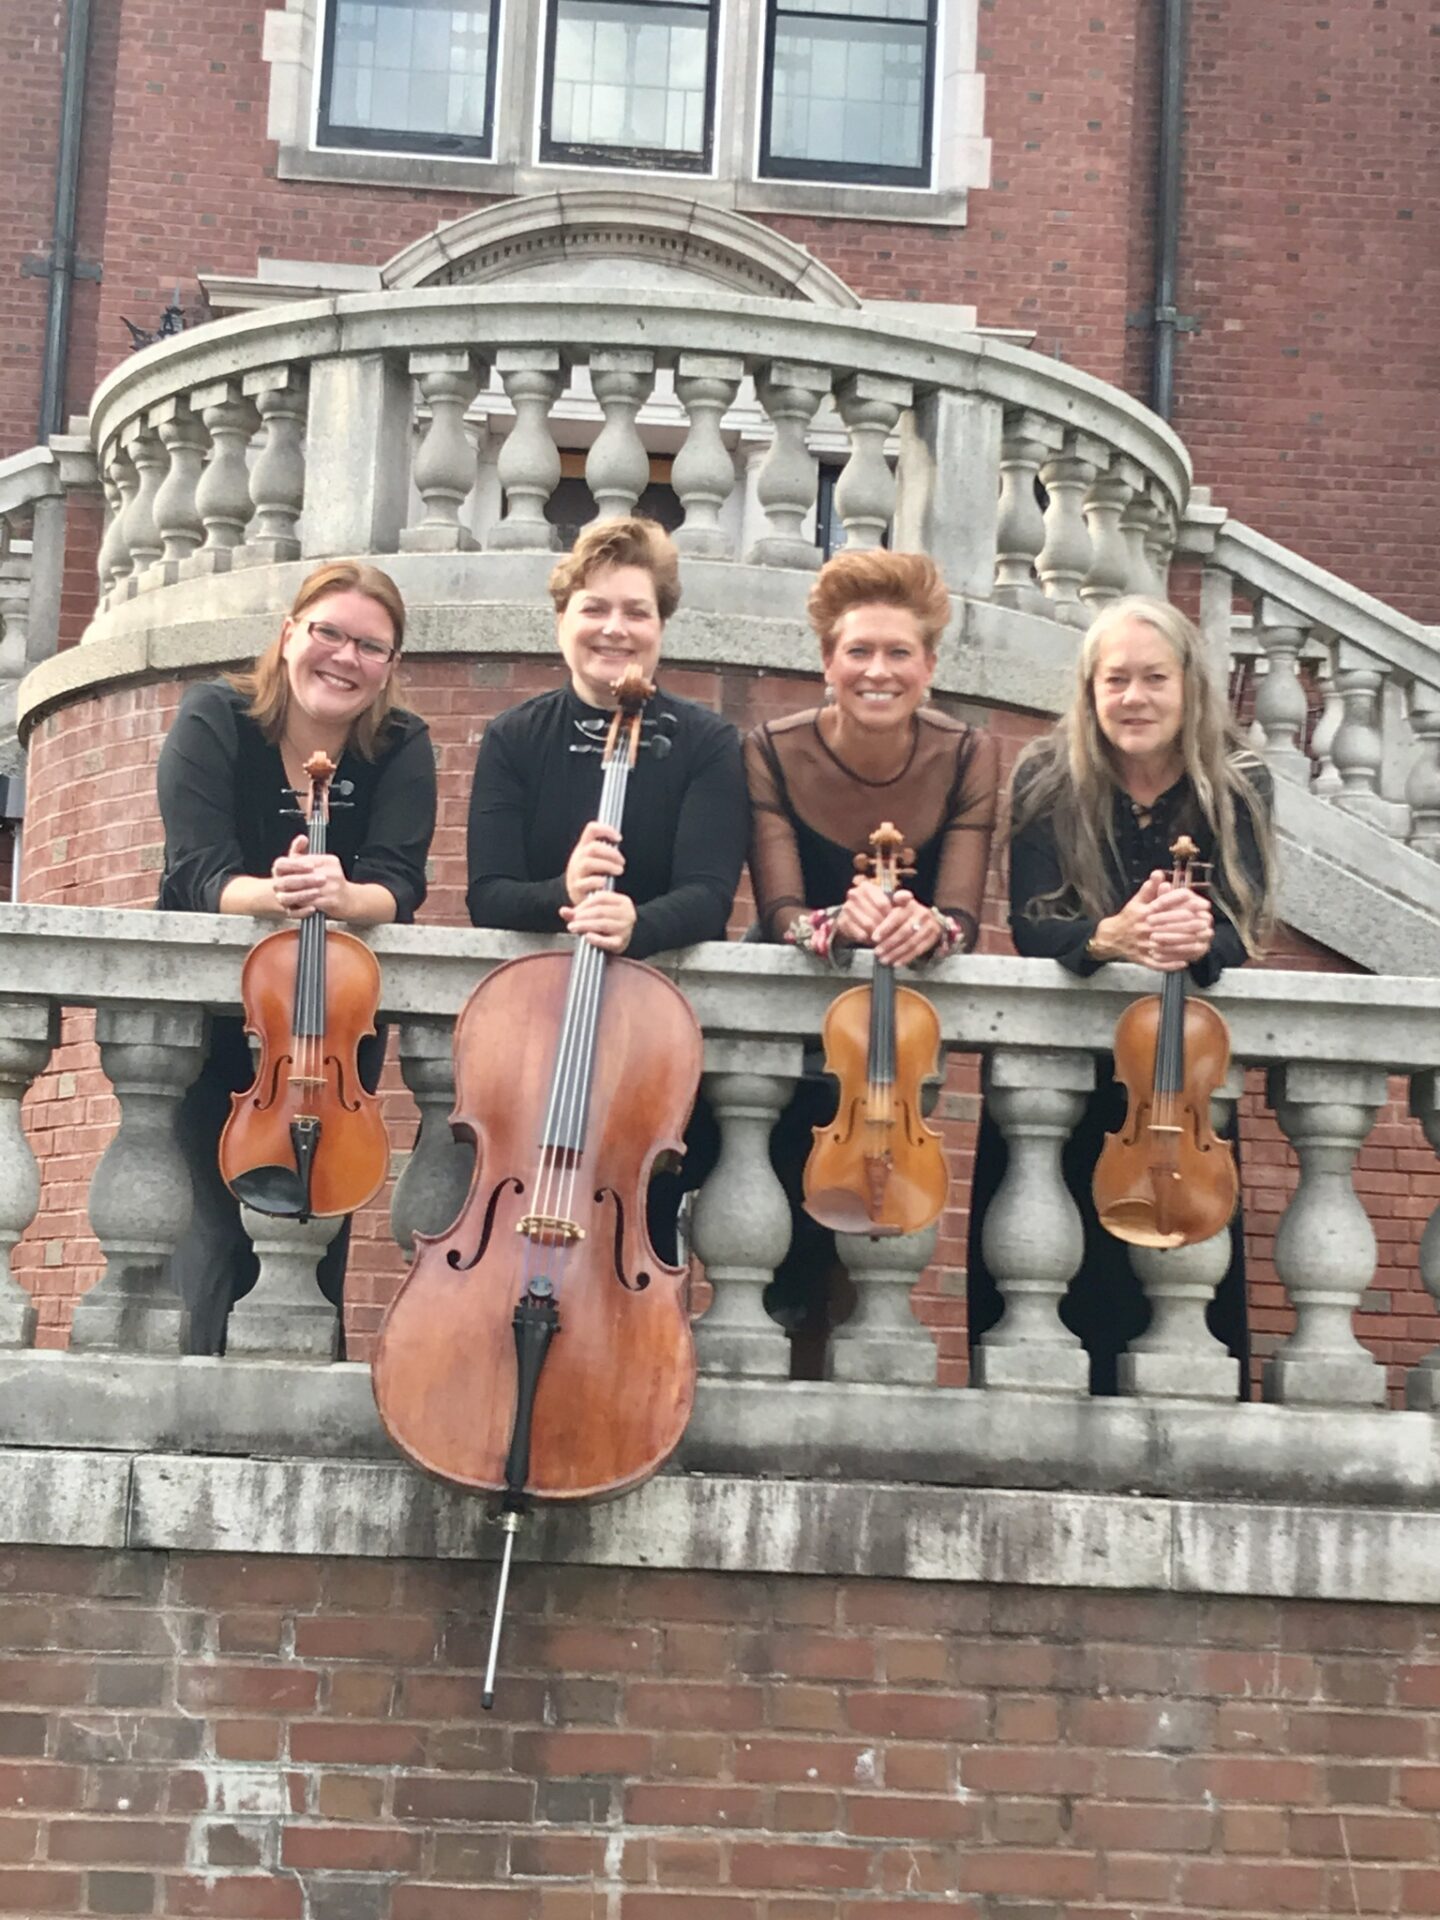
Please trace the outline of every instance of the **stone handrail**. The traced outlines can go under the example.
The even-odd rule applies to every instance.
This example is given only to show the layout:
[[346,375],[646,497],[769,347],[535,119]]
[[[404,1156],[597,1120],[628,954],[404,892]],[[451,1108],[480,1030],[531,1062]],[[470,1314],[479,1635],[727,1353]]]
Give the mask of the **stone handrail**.
[[[92,1180],[89,1217],[108,1261],[103,1279],[77,1304],[73,1355],[173,1355],[185,1347],[184,1304],[165,1293],[165,1262],[188,1214],[188,1180],[174,1131],[175,1106],[199,1065],[206,1013],[236,1008],[240,965],[256,927],[239,919],[108,910],[0,907],[0,1250],[18,1240],[37,1210],[40,1181],[19,1125],[19,1101],[50,1058],[62,1005],[94,1006],[101,1057],[121,1105],[120,1128]],[[1267,1366],[1266,1397],[1283,1407],[1380,1408],[1385,1371],[1356,1341],[1351,1319],[1376,1270],[1376,1238],[1349,1175],[1395,1073],[1409,1077],[1411,1107],[1432,1145],[1440,1144],[1440,981],[1256,972],[1228,978],[1222,999],[1239,1064],[1267,1068],[1272,1106],[1300,1161],[1300,1178],[1275,1242],[1275,1264],[1296,1311],[1296,1329]],[[1079,1256],[1075,1209],[1060,1175],[1060,1145],[1076,1122],[1119,1010],[1149,977],[1122,967],[1080,984],[1049,963],[973,957],[945,963],[926,981],[949,1045],[983,1054],[987,1099],[1010,1148],[1010,1168],[987,1218],[986,1255],[1008,1310],[976,1355],[979,1397],[1085,1401],[1087,1363],[1056,1312]],[[696,1201],[692,1236],[716,1295],[696,1334],[702,1374],[728,1391],[790,1392],[786,1338],[763,1311],[762,1292],[787,1247],[789,1211],[768,1159],[767,1139],[834,988],[830,979],[790,951],[738,944],[700,947],[667,962],[705,1027],[706,1088],[722,1132],[721,1160]],[[403,927],[370,936],[384,964],[383,1013],[397,1025],[400,1066],[421,1110],[420,1138],[394,1193],[392,1229],[403,1247],[417,1230],[441,1231],[458,1210],[470,1169],[445,1125],[452,1099],[449,1028],[468,991],[492,965],[546,943],[514,935]],[[1205,1330],[1204,1308],[1228,1261],[1228,1234],[1195,1249],[1131,1255],[1153,1305],[1152,1327],[1122,1360],[1121,1392],[1146,1403],[1229,1406],[1237,1387],[1235,1364]],[[931,1235],[879,1242],[841,1236],[860,1306],[832,1342],[833,1406],[844,1387],[933,1388],[936,1350],[908,1309],[908,1292],[930,1257]],[[325,1359],[334,1317],[313,1286],[317,1239],[291,1222],[255,1222],[261,1285],[231,1317],[230,1355]],[[25,1350],[34,1334],[28,1297],[0,1266],[0,1346]],[[1409,1405],[1434,1406],[1440,1349],[1410,1371]],[[1440,1261],[1432,1231],[1420,1254],[1425,1285],[1440,1293]],[[1238,1096],[1239,1066],[1221,1100]]]
[[99,611],[85,637],[108,652],[42,669],[23,697],[26,712],[102,677],[174,667],[175,632],[196,619],[232,616],[228,658],[245,649],[259,604],[271,620],[298,566],[337,553],[392,556],[420,612],[444,589],[465,604],[535,605],[538,560],[557,543],[545,509],[561,476],[561,449],[585,449],[585,478],[602,514],[629,510],[650,480],[652,455],[670,456],[689,608],[801,616],[806,574],[817,565],[818,452],[836,464],[835,511],[850,545],[875,545],[893,520],[900,542],[932,551],[955,592],[1073,627],[1123,590],[1162,588],[1191,477],[1185,449],[1167,425],[1115,387],[1006,342],[956,333],[928,340],[884,317],[771,301],[660,291],[640,300],[604,290],[427,287],[318,300],[216,322],[134,355],[97,389],[90,422],[111,517],[99,561]]
[[[1227,515],[1197,488],[1180,533],[1179,551],[1201,557],[1202,620],[1219,663],[1249,660],[1263,666],[1254,701],[1256,743],[1275,775],[1348,813],[1429,862],[1440,860],[1440,653],[1433,631]],[[1410,897],[1428,892],[1426,876],[1400,872],[1389,884]],[[1312,728],[1303,674],[1310,672],[1322,691],[1324,707]],[[1237,627],[1232,613],[1237,596],[1252,606],[1253,618]]]

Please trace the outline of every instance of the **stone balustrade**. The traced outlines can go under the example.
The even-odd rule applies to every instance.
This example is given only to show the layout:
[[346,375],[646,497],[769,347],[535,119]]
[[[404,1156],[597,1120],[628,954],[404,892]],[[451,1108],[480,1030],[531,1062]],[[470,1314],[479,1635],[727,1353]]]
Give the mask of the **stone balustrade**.
[[[729,613],[747,604],[796,617],[816,565],[822,465],[832,470],[834,514],[850,546],[875,546],[893,522],[899,543],[932,551],[955,593],[1076,626],[1117,593],[1163,583],[1190,486],[1186,452],[1168,427],[1115,387],[1001,340],[953,334],[929,340],[882,317],[767,300],[657,292],[642,302],[596,289],[425,288],[313,301],[217,322],[137,354],[107,378],[95,394],[90,426],[108,508],[90,642],[112,641],[107,672],[161,667],[176,632],[197,619],[232,616],[231,646],[244,649],[250,612],[281,603],[306,563],[352,553],[391,559],[414,607],[444,591],[463,604],[531,602],[541,560],[559,541],[547,513],[567,455],[579,459],[599,515],[630,511],[663,461],[681,508],[688,606]],[[83,684],[84,665],[76,662],[27,691],[27,707]]]
[[[165,1294],[165,1260],[187,1218],[188,1184],[172,1120],[199,1062],[206,1013],[233,1010],[252,925],[229,918],[86,909],[3,907],[0,926],[0,1345],[12,1366],[33,1340],[34,1313],[4,1261],[38,1209],[39,1179],[18,1122],[19,1102],[50,1056],[60,1006],[94,1006],[102,1058],[120,1104],[119,1130],[92,1178],[88,1215],[107,1262],[102,1279],[78,1304],[71,1352],[33,1356],[52,1393],[63,1375],[116,1381],[128,1366],[170,1365],[186,1347],[185,1304]],[[934,1238],[842,1242],[859,1307],[834,1344],[832,1375],[817,1413],[809,1384],[788,1382],[786,1336],[764,1313],[762,1290],[787,1246],[788,1212],[767,1155],[768,1133],[800,1068],[804,1038],[818,1029],[834,983],[801,956],[745,943],[699,947],[669,962],[706,1031],[705,1086],[721,1127],[722,1153],[693,1213],[693,1239],[716,1296],[695,1330],[702,1378],[728,1401],[752,1391],[785,1397],[808,1447],[844,1437],[844,1396],[935,1394],[935,1346],[908,1308],[908,1293],[930,1256]],[[1266,1069],[1272,1107],[1300,1162],[1299,1182],[1275,1237],[1274,1262],[1296,1312],[1296,1328],[1267,1365],[1266,1398],[1280,1409],[1378,1410],[1385,1403],[1385,1372],[1356,1339],[1352,1320],[1376,1269],[1376,1239],[1350,1176],[1393,1074],[1408,1076],[1413,1110],[1431,1144],[1440,1144],[1440,981],[1258,972],[1233,975],[1222,998],[1238,1066],[1221,1097],[1234,1098],[1244,1065]],[[1084,1357],[1056,1313],[1081,1249],[1058,1158],[1120,1009],[1148,977],[1123,967],[1081,984],[1048,963],[972,956],[943,964],[928,981],[948,1046],[981,1054],[990,1106],[1010,1146],[1009,1170],[987,1220],[987,1256],[1008,1310],[977,1356],[976,1391],[947,1401],[1088,1403]],[[449,1135],[449,1024],[478,977],[503,960],[546,944],[517,935],[390,927],[372,935],[384,968],[383,1012],[397,1027],[400,1064],[422,1113],[419,1141],[394,1194],[393,1227],[398,1242],[447,1226],[465,1192],[469,1164]],[[1204,1306],[1226,1263],[1221,1247],[1142,1255],[1138,1270],[1155,1306],[1151,1329],[1123,1360],[1122,1395],[1141,1405],[1234,1413],[1235,1366],[1204,1328]],[[234,1321],[227,1368],[268,1361],[315,1374],[332,1349],[317,1333],[331,1311],[307,1283],[326,1234],[261,1234],[261,1281]],[[1411,1370],[1407,1401],[1417,1411],[1439,1405],[1440,1349]],[[1424,1285],[1440,1298],[1435,1222],[1419,1254]]]
[[[1249,662],[1257,672],[1254,712],[1256,746],[1279,781],[1307,791],[1431,862],[1440,859],[1440,653],[1432,631],[1236,521],[1210,502],[1208,490],[1196,489],[1188,507],[1178,549],[1201,560],[1201,621],[1210,639],[1218,666]],[[1413,894],[1426,883],[1416,875],[1402,891]],[[1237,619],[1237,599],[1250,610]]]

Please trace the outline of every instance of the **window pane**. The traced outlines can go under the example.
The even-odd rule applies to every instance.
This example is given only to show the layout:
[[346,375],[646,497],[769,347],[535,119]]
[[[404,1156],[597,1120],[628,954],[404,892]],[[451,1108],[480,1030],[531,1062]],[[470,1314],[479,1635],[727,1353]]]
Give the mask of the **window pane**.
[[779,0],[777,11],[780,16],[820,13],[869,20],[898,20],[924,23],[927,19],[928,0]]
[[584,145],[703,155],[711,5],[665,0],[557,0],[550,93],[549,138],[558,145]]
[[329,122],[336,127],[488,138],[486,109],[493,0],[478,0],[462,9],[433,0],[375,0],[370,4],[338,0],[327,107]]
[[786,15],[803,10],[795,0],[789,0],[775,23],[769,149],[772,159],[842,164],[854,167],[923,168],[929,159],[924,150],[926,63],[926,27],[855,18],[837,21],[813,18],[787,25]]

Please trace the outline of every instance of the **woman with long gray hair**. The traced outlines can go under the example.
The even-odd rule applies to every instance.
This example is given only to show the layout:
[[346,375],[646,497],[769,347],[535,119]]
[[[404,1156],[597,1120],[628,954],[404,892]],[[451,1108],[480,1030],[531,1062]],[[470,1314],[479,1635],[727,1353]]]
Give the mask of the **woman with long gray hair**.
[[[1119,959],[1163,972],[1187,969],[1197,987],[1212,988],[1225,968],[1259,956],[1270,917],[1274,866],[1269,776],[1227,710],[1200,634],[1182,613],[1161,600],[1131,595],[1112,603],[1094,620],[1081,645],[1071,706],[1050,731],[1021,752],[1011,784],[1010,933],[1020,955],[1052,958],[1082,978]],[[1106,1134],[1123,1124],[1125,1100],[1106,1055],[1083,1119],[1064,1150],[1064,1175],[1085,1224],[1085,1257],[1061,1307],[1061,1319],[1085,1341],[1095,1393],[1117,1392],[1119,1356],[1148,1323],[1150,1310],[1121,1243],[1100,1228],[1091,1197],[1091,1177]],[[988,1115],[982,1121],[970,1220],[969,1296],[971,1352],[1004,1309],[983,1259],[983,1218],[1003,1174],[1007,1149]],[[1237,1219],[1229,1270],[1210,1307],[1210,1325],[1240,1361],[1243,1393],[1247,1359],[1242,1240]],[[1210,869],[1209,895],[1171,885],[1169,847],[1181,832],[1190,835]]]

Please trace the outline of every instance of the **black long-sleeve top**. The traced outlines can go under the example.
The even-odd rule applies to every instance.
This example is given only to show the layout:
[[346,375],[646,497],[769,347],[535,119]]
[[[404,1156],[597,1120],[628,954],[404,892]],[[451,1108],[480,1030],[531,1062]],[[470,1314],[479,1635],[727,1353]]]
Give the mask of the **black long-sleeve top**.
[[[1089,977],[1104,963],[1085,951],[1100,922],[1094,918],[1031,911],[1033,904],[1065,887],[1052,816],[1038,817],[1012,838],[1010,850],[1010,928],[1015,947],[1022,956],[1051,958],[1081,977]],[[1216,839],[1198,804],[1187,775],[1145,808],[1117,789],[1114,801],[1114,839],[1119,857],[1108,851],[1109,913],[1119,912],[1153,870],[1171,867],[1170,845],[1181,832],[1195,840],[1202,863],[1216,860]],[[1248,954],[1231,916],[1232,899],[1222,867],[1217,863],[1210,878],[1215,931],[1210,949],[1188,969],[1198,987],[1211,987],[1226,967],[1243,965]],[[1257,835],[1267,831],[1272,789],[1268,772],[1258,763],[1245,769],[1266,817],[1259,824],[1244,803],[1236,801],[1236,829],[1239,857],[1247,878],[1258,894],[1263,885],[1264,871]],[[1015,802],[1024,794],[1026,779],[1023,764],[1016,774]]]
[[[639,759],[629,778],[621,831],[625,869],[617,884],[638,906],[628,954],[636,960],[707,939],[723,938],[746,849],[748,810],[737,730],[708,709],[661,691],[645,706]],[[559,909],[568,902],[564,872],[582,829],[599,814],[601,754],[610,716],[582,701],[568,684],[501,714],[487,726],[479,749],[469,809],[467,906],[475,926],[548,933],[563,931]]]
[[[227,682],[198,682],[188,689],[161,752],[157,772],[158,799],[165,832],[165,864],[157,906],[169,910],[217,912],[223,887],[235,876],[265,877],[304,826],[288,783],[279,746],[267,740],[247,711],[248,699]],[[327,845],[352,883],[377,883],[393,894],[398,922],[411,922],[426,893],[425,863],[436,820],[435,758],[426,724],[415,715],[397,708],[385,725],[372,762],[350,747],[341,755],[333,783]]]

